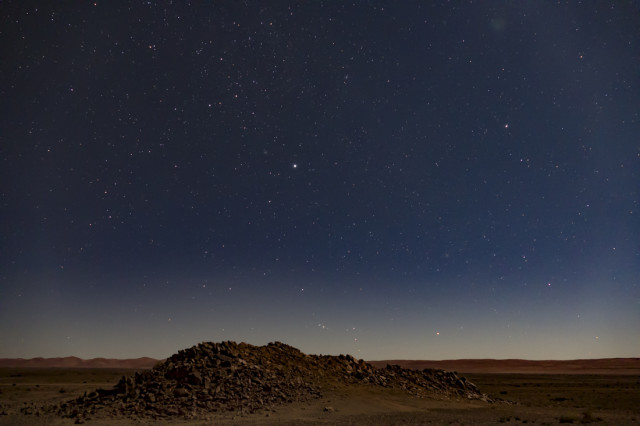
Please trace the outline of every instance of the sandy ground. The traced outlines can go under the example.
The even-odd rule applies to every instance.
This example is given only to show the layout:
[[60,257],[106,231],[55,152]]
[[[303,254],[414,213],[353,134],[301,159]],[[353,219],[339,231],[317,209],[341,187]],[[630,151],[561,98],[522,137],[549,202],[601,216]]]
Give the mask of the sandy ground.
[[[443,401],[419,399],[397,391],[369,386],[334,386],[325,388],[323,398],[307,402],[275,407],[273,410],[247,414],[237,412],[218,414],[196,419],[177,418],[162,420],[95,418],[88,420],[86,424],[120,425],[129,424],[183,424],[196,425],[227,424],[250,425],[329,425],[391,425],[414,424],[436,425],[499,424],[579,424],[584,423],[616,425],[640,424],[640,377],[633,375],[602,375],[498,374],[468,374],[468,378],[484,392],[511,402],[489,404],[484,402],[456,400]],[[110,389],[122,375],[132,371],[100,369],[69,370],[65,369],[0,369],[0,425],[73,425],[75,420],[19,414],[22,407],[35,407],[41,404],[68,400],[100,387]]]

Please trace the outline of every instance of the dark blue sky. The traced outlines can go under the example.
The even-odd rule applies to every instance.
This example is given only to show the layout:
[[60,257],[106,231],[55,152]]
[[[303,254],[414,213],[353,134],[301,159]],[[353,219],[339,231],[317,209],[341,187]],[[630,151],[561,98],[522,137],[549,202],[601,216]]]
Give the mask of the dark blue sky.
[[1,155],[0,356],[164,356],[204,340],[237,340],[258,344],[278,339],[311,353],[350,353],[362,358],[578,358],[639,355],[640,311],[640,7],[637,2],[385,2],[97,2],[68,6],[43,2],[3,2],[0,6],[0,143]]

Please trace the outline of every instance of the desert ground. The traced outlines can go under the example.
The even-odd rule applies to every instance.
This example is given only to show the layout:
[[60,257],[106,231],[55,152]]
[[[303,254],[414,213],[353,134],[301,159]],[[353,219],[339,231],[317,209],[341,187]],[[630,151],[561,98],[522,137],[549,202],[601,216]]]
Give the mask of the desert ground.
[[[226,424],[266,425],[329,424],[350,425],[373,424],[379,425],[418,424],[578,424],[585,423],[615,425],[640,424],[640,379],[639,375],[571,374],[525,374],[473,373],[464,375],[482,391],[507,401],[494,403],[455,400],[449,401],[421,399],[394,390],[362,385],[331,386],[321,399],[279,406],[269,411],[247,414],[236,412],[217,414],[197,419],[176,418],[162,421],[166,424],[189,424],[193,425]],[[122,375],[130,375],[135,371],[118,369],[4,368],[0,370],[0,425],[74,424],[75,420],[30,414],[40,405],[66,401],[100,388],[111,388]],[[86,424],[146,424],[149,420],[137,419],[97,418],[86,420]]]

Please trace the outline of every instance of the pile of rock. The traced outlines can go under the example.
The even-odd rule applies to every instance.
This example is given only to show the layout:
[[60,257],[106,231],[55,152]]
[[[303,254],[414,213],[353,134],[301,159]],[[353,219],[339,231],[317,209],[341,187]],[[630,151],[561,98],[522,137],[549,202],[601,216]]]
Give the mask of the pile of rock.
[[151,418],[174,417],[198,417],[212,412],[237,411],[248,413],[295,401],[304,401],[322,396],[321,388],[335,384],[365,384],[400,389],[418,397],[441,398],[461,397],[489,401],[474,385],[452,373],[439,370],[408,370],[395,365],[380,370],[361,360],[356,360],[349,355],[331,356],[306,355],[295,348],[278,342],[259,347],[243,343],[223,342],[219,343],[205,343],[183,350],[151,369],[122,379],[112,390],[99,390],[49,409],[62,416],[83,419],[97,414]]

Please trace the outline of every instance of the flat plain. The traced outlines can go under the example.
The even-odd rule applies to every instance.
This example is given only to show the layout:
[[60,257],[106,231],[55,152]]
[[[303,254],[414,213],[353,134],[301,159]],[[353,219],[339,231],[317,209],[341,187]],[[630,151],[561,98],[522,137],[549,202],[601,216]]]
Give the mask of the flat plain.
[[[214,413],[208,416],[196,418],[178,417],[159,421],[165,424],[185,424],[200,425],[215,424],[282,425],[315,424],[359,425],[440,424],[461,425],[472,424],[614,424],[619,425],[640,424],[640,375],[629,369],[626,374],[589,374],[589,370],[583,370],[588,374],[493,373],[459,373],[478,386],[481,391],[504,401],[489,403],[480,401],[420,399],[396,390],[364,385],[344,385],[328,384],[323,390],[323,397],[306,402],[289,404],[249,414],[240,412]],[[75,424],[75,419],[65,419],[42,414],[40,407],[70,400],[99,388],[109,389],[117,383],[121,376],[133,374],[136,370],[111,368],[0,368],[0,425],[24,425]],[[98,415],[86,420],[86,424],[148,424],[150,420],[139,418],[105,418]]]

